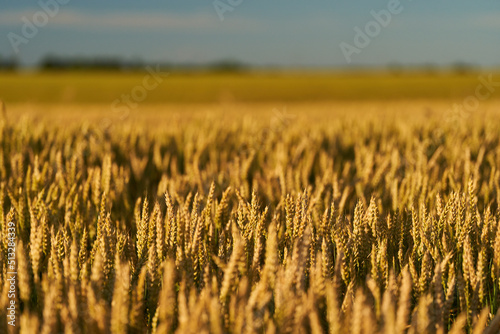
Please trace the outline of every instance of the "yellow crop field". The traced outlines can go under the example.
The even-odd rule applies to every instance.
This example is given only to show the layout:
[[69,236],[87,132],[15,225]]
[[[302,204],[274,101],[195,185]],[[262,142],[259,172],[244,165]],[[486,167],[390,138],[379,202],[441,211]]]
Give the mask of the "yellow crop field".
[[[0,120],[0,288],[0,333],[480,333],[499,333],[500,325],[500,103],[492,98],[473,110],[457,112],[446,93],[416,99],[387,97],[378,101],[346,98],[335,101],[278,98],[242,103],[235,99],[222,103],[201,97],[192,103],[181,103],[182,84],[173,103],[164,104],[154,98],[122,114],[109,106],[122,88],[93,89],[92,99],[79,103],[83,90],[75,89],[68,103],[61,104],[60,97],[46,96],[37,80],[18,79],[33,85],[30,99],[22,99],[7,88],[2,93],[7,104]],[[474,89],[473,78],[464,87]],[[16,326],[9,326],[13,313]]]
[[[150,68],[149,71],[131,72],[80,72],[70,71],[52,72],[18,73],[0,72],[0,98],[7,103],[26,103],[49,104],[53,103],[108,104],[125,94],[129,94],[132,87],[145,84],[155,87],[148,91],[142,103],[147,104],[170,103],[266,103],[279,101],[291,103],[296,102],[380,100],[419,99],[459,99],[474,93],[481,73],[472,71],[463,73],[447,72],[423,72],[395,73],[380,71],[339,72],[311,71],[251,71],[240,73],[217,73],[181,72]],[[500,97],[500,93],[496,90],[491,93],[491,97]],[[149,75],[153,77],[151,81],[147,80]]]

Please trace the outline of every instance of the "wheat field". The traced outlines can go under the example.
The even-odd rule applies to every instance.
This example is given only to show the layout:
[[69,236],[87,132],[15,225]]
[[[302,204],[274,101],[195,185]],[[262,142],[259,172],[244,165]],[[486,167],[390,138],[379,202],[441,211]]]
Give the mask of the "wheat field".
[[[446,113],[449,102],[410,102],[289,106],[206,106],[174,113],[155,105],[122,120],[115,119],[99,122],[99,111],[57,111],[38,113],[36,105],[8,109],[0,121],[0,288],[0,333],[457,333],[499,333],[500,327],[500,106],[497,101],[465,116]],[[9,222],[15,223],[17,280],[16,292],[17,326],[8,326],[7,239]]]

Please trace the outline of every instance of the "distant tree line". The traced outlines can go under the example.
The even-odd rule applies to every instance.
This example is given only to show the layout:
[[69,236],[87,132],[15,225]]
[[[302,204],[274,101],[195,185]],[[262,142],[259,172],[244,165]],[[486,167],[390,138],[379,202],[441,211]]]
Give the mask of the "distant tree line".
[[[148,66],[159,67],[164,70],[171,71],[205,71],[221,73],[226,73],[243,72],[251,68],[251,66],[237,60],[226,59],[207,63],[158,63],[146,62],[139,59],[131,60],[125,60],[119,57],[105,57],[99,56],[93,57],[75,56],[71,57],[65,56],[46,55],[38,64],[37,69],[45,71],[87,70],[110,71],[142,71]],[[443,70],[450,70],[457,74],[465,74],[479,70],[477,66],[463,62],[457,62],[448,66],[441,66],[429,63],[425,64],[404,64],[392,62],[386,66],[386,70],[395,75],[401,75],[409,71],[418,71],[430,74],[436,74]],[[22,66],[16,57],[5,57],[0,54],[0,71],[14,71],[20,69]],[[351,69],[373,69],[373,67],[358,66]],[[273,66],[263,68],[268,69],[280,68]]]
[[145,65],[140,61],[133,61],[125,62],[118,58],[114,57],[94,57],[90,58],[82,57],[68,57],[46,56],[39,64],[39,69],[44,70],[110,70],[114,71],[116,70],[141,68]]
[[39,69],[44,70],[102,70],[119,71],[123,70],[127,71],[142,70],[147,66],[159,66],[164,69],[195,70],[201,70],[203,69],[220,72],[234,72],[241,71],[247,68],[246,65],[237,61],[227,60],[218,61],[213,63],[205,64],[188,64],[190,63],[180,64],[165,63],[157,64],[148,63],[138,60],[126,61],[117,57],[95,57],[91,58],[81,57],[65,57],[47,56],[39,63]]
[[18,62],[16,58],[15,57],[5,58],[0,55],[0,71],[13,71],[17,69],[18,67]]

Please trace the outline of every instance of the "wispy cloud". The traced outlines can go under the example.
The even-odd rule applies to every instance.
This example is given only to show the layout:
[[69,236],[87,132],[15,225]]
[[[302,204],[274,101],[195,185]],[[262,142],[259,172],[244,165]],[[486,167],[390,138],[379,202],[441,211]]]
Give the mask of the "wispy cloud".
[[[204,12],[184,14],[162,13],[139,13],[123,12],[106,14],[85,12],[67,11],[62,11],[50,19],[50,26],[61,26],[69,28],[100,29],[163,29],[189,31],[221,31],[226,30],[230,26],[234,32],[251,31],[257,31],[262,29],[262,22],[252,19],[247,19],[239,17],[228,18],[227,22],[221,23],[216,16]],[[31,19],[37,10],[30,10],[28,11],[8,11],[0,13],[0,26],[14,26],[23,24],[22,17]]]

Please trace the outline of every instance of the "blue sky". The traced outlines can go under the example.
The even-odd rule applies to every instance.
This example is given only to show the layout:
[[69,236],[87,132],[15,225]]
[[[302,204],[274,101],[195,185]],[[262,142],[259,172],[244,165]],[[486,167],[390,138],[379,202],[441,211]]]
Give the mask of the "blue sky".
[[[221,21],[211,0],[157,1],[91,1],[65,0],[54,17],[50,17],[47,24],[39,28],[37,33],[18,45],[17,57],[25,64],[32,65],[48,54],[63,56],[117,56],[128,60],[139,59],[150,62],[204,63],[225,59],[233,59],[256,65],[307,66],[355,66],[359,65],[382,66],[393,63],[449,65],[460,61],[485,67],[500,66],[500,0],[475,1],[453,0],[445,1],[401,0],[401,13],[392,16],[389,24],[371,38],[369,45],[352,54],[348,63],[339,45],[344,42],[354,46],[355,26],[364,29],[367,23],[374,20],[370,12],[386,10],[390,1],[354,1],[246,0],[226,13]],[[42,10],[37,1],[12,1],[0,0],[0,55],[6,57],[15,54],[9,36],[22,36],[23,18],[33,23],[33,16]],[[227,4],[230,0],[217,0]],[[40,0],[44,3],[57,0]]]

